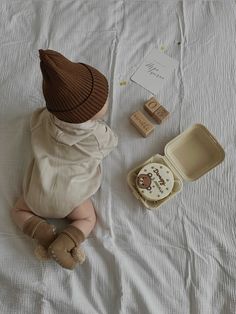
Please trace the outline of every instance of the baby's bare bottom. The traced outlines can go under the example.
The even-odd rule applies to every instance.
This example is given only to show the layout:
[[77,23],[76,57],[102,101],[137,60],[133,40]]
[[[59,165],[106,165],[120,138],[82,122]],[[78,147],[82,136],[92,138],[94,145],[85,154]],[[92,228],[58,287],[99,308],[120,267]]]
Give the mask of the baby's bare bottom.
[[[90,233],[94,227],[96,222],[96,216],[94,207],[91,200],[89,199],[84,202],[75,208],[67,217],[70,221],[71,225],[76,227],[82,231],[86,238]],[[11,215],[13,220],[18,227],[22,230],[25,222],[33,216],[36,216],[27,205],[22,197],[16,202],[15,206],[11,210]]]

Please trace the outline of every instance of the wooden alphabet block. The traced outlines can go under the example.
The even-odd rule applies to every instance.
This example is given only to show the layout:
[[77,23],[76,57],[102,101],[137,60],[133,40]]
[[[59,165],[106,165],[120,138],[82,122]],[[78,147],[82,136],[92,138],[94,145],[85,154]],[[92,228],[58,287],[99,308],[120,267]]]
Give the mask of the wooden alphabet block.
[[153,118],[158,122],[156,123],[160,124],[165,120],[166,120],[169,115],[169,112],[162,106],[160,106],[153,114]]
[[130,118],[131,123],[134,125],[137,130],[141,133],[143,137],[147,137],[154,129],[154,125],[141,113],[143,112],[137,111],[133,113]]
[[161,105],[160,106],[159,102],[153,97],[147,101],[144,105],[144,109],[156,120],[158,124],[160,124],[169,116],[169,112]]
[[144,109],[152,116],[155,111],[161,106],[157,100],[153,97],[147,101],[144,105]]

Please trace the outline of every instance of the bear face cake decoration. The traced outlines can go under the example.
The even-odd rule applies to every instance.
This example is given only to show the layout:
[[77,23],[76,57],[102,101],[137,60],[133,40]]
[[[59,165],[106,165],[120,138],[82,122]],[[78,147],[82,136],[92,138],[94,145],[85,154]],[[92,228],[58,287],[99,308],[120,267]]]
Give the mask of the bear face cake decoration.
[[162,164],[156,163],[151,163],[144,166],[139,172],[136,178],[136,184],[137,188],[142,196],[147,200],[152,201],[157,201],[162,199],[166,197],[170,194],[173,189],[174,183],[174,178],[173,174],[169,168]]

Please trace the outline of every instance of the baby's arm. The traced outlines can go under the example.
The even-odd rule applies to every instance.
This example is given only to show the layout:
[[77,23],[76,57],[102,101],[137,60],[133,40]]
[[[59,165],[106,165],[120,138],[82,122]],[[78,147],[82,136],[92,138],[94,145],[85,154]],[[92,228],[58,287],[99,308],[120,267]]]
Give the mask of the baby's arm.
[[95,135],[97,139],[99,146],[100,152],[102,153],[103,157],[105,157],[117,146],[118,142],[118,138],[114,132],[104,122],[99,122],[99,124],[96,130]]

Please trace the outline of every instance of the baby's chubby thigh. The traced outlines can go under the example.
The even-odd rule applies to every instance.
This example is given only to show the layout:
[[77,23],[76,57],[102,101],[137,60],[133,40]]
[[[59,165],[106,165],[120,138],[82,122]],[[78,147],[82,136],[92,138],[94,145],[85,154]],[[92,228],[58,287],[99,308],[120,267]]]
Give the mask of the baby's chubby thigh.
[[92,202],[89,198],[81,204],[75,207],[72,211],[66,218],[67,218],[72,221],[71,224],[79,229],[83,232],[85,237],[87,237],[90,233],[94,227],[96,222],[96,215],[94,207]]
[[22,230],[25,223],[25,222],[33,216],[35,215],[31,210],[24,200],[23,196],[21,196],[17,201],[15,205],[11,208],[11,215],[12,219],[18,227]]

